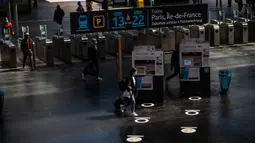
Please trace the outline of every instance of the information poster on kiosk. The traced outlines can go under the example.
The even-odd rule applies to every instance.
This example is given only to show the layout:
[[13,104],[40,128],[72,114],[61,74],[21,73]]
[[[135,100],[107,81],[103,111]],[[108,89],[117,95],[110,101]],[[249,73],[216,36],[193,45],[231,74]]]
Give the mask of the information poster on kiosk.
[[203,67],[208,67],[210,66],[209,59],[209,43],[203,43],[198,40],[194,39],[184,40],[180,45],[180,68],[181,66],[180,73],[180,80],[183,81],[200,81],[200,68]]
[[137,89],[142,90],[153,90],[153,76],[139,76],[137,77],[136,78],[136,83]]
[[164,71],[163,56],[164,56],[163,51],[157,51],[155,50],[155,46],[145,45],[147,46],[136,46],[135,45],[134,50],[132,53],[132,66],[137,68],[137,75],[147,75],[158,76],[162,76],[164,75]]
[[164,74],[164,56],[163,51],[159,51],[155,50],[155,46],[146,45],[144,46],[136,46],[135,45],[134,50],[132,53],[132,66],[136,68],[137,69],[136,80],[137,83],[136,84],[138,89],[141,90],[153,90],[153,77],[156,76],[163,76]]

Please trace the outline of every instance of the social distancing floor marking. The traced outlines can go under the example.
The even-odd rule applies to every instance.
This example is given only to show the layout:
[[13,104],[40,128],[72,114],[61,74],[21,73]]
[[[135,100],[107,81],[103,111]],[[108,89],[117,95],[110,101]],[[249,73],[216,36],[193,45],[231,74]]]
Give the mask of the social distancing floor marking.
[[149,122],[150,117],[136,117],[135,120],[136,123],[142,123],[140,124],[145,123]]
[[135,143],[136,142],[141,142],[142,140],[142,138],[138,137],[130,137],[126,139],[127,142],[131,142]]
[[198,96],[193,96],[188,98],[190,99],[188,100],[197,101],[202,99],[202,98]]
[[198,127],[181,127],[181,132],[186,133],[195,133],[197,128]]
[[148,108],[155,106],[154,105],[153,103],[144,103],[140,105],[143,107]]
[[193,116],[198,115],[200,110],[185,110],[185,114],[191,116]]
[[129,142],[141,142],[143,137],[145,136],[141,135],[127,135],[127,137],[126,141]]

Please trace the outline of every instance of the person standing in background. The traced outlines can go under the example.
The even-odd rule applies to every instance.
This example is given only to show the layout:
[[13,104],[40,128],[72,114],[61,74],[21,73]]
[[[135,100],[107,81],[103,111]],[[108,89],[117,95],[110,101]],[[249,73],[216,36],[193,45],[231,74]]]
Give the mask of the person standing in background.
[[2,25],[1,33],[2,37],[4,37],[6,33],[5,32],[6,29],[8,33],[9,31],[10,36],[13,36],[14,35],[12,23],[10,22],[9,21],[7,17],[6,19],[5,17],[4,22]]
[[166,78],[166,82],[167,81],[178,75],[180,73],[180,69],[179,56],[179,48],[177,48],[173,53],[171,59],[171,71],[172,71],[174,67],[174,73]]
[[220,7],[222,7],[222,0],[216,0],[216,7],[218,7],[218,3],[220,3]]
[[80,1],[77,3],[78,7],[76,10],[78,12],[84,12],[84,10],[83,6],[82,6]]
[[[63,23],[62,25],[63,18],[65,14],[64,10],[59,6],[61,5],[57,5],[55,12],[54,11],[54,16],[53,21],[55,21],[58,25],[58,26],[63,28]],[[61,30],[60,34],[62,35],[63,33]],[[57,31],[56,35],[58,35],[58,32],[60,31]]]

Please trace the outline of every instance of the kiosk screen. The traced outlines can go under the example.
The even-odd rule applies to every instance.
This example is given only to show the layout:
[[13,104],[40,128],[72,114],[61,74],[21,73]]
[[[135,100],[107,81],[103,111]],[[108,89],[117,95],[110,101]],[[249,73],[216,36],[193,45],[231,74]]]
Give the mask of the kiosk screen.
[[192,65],[192,61],[190,60],[185,59],[184,62],[184,66],[191,66]]

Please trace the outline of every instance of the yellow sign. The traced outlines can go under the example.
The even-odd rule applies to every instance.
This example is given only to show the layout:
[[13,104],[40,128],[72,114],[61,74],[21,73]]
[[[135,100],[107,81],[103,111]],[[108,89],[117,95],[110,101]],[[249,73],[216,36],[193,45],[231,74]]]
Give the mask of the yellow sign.
[[94,16],[93,19],[93,27],[96,28],[104,28],[105,26],[105,19],[104,15],[96,15],[98,16]]
[[144,0],[136,0],[137,6],[137,8],[144,8]]

